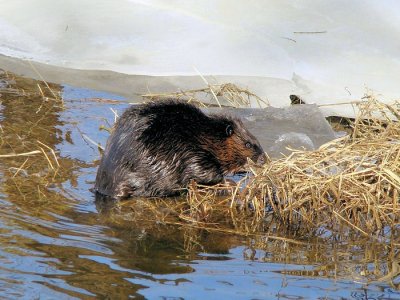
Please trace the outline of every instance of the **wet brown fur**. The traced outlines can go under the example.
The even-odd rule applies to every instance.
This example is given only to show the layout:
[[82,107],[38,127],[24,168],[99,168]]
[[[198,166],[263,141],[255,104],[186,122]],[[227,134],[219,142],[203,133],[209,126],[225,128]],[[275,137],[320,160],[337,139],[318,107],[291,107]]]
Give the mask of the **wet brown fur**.
[[257,139],[245,128],[240,120],[229,116],[215,115],[208,116],[192,105],[173,100],[164,102],[133,106],[126,111],[117,122],[114,130],[109,139],[97,173],[95,188],[96,192],[115,198],[124,198],[132,196],[170,196],[176,194],[179,189],[185,188],[190,181],[194,180],[201,184],[211,185],[221,182],[225,175],[243,170],[248,158],[256,162],[263,162],[264,153]]

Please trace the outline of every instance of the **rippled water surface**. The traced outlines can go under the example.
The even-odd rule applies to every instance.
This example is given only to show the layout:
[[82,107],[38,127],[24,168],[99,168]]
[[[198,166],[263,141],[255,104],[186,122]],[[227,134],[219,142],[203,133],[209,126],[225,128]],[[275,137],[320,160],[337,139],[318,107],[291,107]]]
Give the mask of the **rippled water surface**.
[[[129,105],[117,96],[67,86],[51,85],[53,92],[61,94],[64,101],[55,100],[44,84],[2,73],[0,83],[0,129],[1,155],[39,151],[21,156],[0,157],[0,296],[6,299],[74,299],[108,298],[113,299],[139,298],[160,299],[344,299],[399,299],[400,270],[398,248],[390,245],[375,244],[367,238],[344,243],[338,241],[324,242],[320,239],[268,240],[262,233],[256,238],[248,238],[225,233],[217,233],[159,223],[149,226],[135,222],[115,212],[110,213],[105,204],[96,202],[89,190],[92,186],[100,153],[96,143],[104,145],[108,135],[107,130],[99,130],[100,126],[110,127],[114,120],[114,111],[120,112]],[[56,149],[55,157],[49,149]],[[42,97],[40,90],[48,97]]]

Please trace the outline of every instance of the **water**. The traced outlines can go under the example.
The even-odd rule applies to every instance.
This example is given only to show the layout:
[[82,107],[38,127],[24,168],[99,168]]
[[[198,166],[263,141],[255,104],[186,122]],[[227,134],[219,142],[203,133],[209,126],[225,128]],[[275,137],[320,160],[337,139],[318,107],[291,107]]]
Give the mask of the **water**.
[[[118,299],[134,298],[167,299],[399,299],[399,249],[394,246],[378,244],[368,239],[347,239],[347,243],[339,240],[330,242],[314,237],[303,238],[296,236],[293,241],[266,240],[263,234],[252,238],[171,225],[157,224],[151,220],[146,224],[141,224],[96,202],[89,189],[92,187],[100,154],[98,148],[93,141],[104,145],[108,135],[107,131],[99,130],[100,125],[111,126],[115,117],[110,108],[120,112],[129,105],[115,95],[60,85],[51,85],[52,90],[61,93],[64,99],[64,105],[51,99],[46,100],[38,93],[37,81],[15,78],[15,83],[1,90],[0,135],[1,154],[20,153],[43,149],[47,155],[38,154],[31,156],[0,158],[0,204],[0,294],[3,299],[91,299],[95,298]],[[44,144],[56,151],[60,167],[56,173],[51,169],[58,164]]]

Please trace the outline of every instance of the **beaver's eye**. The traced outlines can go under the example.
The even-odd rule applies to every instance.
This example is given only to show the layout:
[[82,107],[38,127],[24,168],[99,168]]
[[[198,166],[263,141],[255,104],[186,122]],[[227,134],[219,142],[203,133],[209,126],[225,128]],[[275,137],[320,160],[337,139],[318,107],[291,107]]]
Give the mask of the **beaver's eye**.
[[231,125],[228,125],[226,128],[226,133],[228,137],[232,136],[233,133],[233,129]]
[[246,142],[246,145],[245,143],[246,148],[251,148],[252,146],[250,142]]

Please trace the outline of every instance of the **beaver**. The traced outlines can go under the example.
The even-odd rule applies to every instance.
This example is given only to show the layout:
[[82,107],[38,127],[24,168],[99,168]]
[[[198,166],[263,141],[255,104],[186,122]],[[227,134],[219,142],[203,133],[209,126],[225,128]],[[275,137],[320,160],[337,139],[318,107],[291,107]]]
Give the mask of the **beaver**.
[[98,169],[94,190],[98,193],[117,199],[121,199],[135,196],[152,197],[175,196],[193,180],[202,185],[213,185],[221,182],[228,173],[234,173],[241,171],[249,158],[258,163],[264,163],[265,154],[259,142],[244,126],[240,119],[221,115],[207,115],[193,105],[173,99],[162,101],[135,105],[127,109],[117,121],[108,141]]

